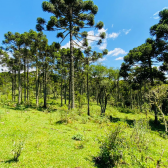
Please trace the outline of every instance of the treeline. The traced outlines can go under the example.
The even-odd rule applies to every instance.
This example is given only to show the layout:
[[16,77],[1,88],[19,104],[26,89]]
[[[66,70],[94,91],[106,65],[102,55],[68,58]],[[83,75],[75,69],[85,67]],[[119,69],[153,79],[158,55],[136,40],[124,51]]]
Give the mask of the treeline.
[[[43,18],[38,18],[36,27],[39,32],[31,30],[22,34],[9,32],[5,34],[3,43],[5,47],[0,50],[1,59],[1,63],[8,67],[9,73],[1,72],[1,88],[5,94],[9,91],[2,88],[11,88],[12,100],[18,102],[18,104],[25,103],[30,104],[31,100],[35,98],[36,102],[36,107],[39,107],[39,98],[43,97],[43,107],[47,109],[47,98],[56,98],[59,94],[61,101],[61,106],[66,103],[70,109],[75,108],[75,99],[77,107],[83,107],[85,97],[87,101],[88,116],[90,113],[90,101],[96,101],[101,109],[101,115],[105,113],[107,104],[119,107],[134,109],[141,111],[145,111],[147,116],[147,111],[155,110],[155,124],[158,124],[158,115],[161,114],[165,124],[165,129],[167,129],[167,124],[166,117],[168,108],[167,103],[167,89],[165,72],[168,70],[168,56],[167,52],[168,48],[167,42],[168,34],[168,10],[166,9],[159,13],[160,19],[159,23],[150,28],[150,32],[153,38],[148,38],[145,43],[131,50],[124,58],[124,62],[121,66],[120,70],[106,67],[100,64],[96,65],[91,65],[91,63],[101,58],[109,52],[105,49],[100,53],[92,50],[88,43],[89,35],[87,31],[81,32],[81,30],[88,27],[100,29],[103,27],[103,22],[94,23],[94,16],[98,11],[98,7],[91,1],[76,1],[78,0],[64,1],[50,0],[50,2],[43,2],[42,6],[44,10],[54,14],[47,23]],[[62,42],[69,34],[70,38],[70,48],[65,49],[61,47],[61,43],[53,42],[50,46],[46,37],[41,31],[46,30],[51,31],[58,30],[57,38],[62,38]],[[104,32],[95,37],[99,46],[105,37]],[[12,57],[7,54],[10,52],[12,53]],[[159,65],[156,67],[155,61]]]
[[162,84],[166,82],[166,76],[168,69],[168,45],[167,41],[168,37],[168,9],[159,12],[160,19],[158,24],[156,24],[150,28],[150,33],[153,38],[148,38],[145,43],[129,51],[129,52],[124,58],[124,63],[122,63],[120,71],[120,75],[124,78],[124,80],[130,83],[130,90],[137,87],[140,95],[139,100],[139,105],[141,112],[143,107],[149,105],[149,109],[154,110],[155,114],[155,124],[158,125],[158,115],[161,114],[161,118],[164,120],[166,133],[167,131],[167,123],[166,119],[165,114],[167,115],[168,110],[167,101],[167,96],[168,86]]

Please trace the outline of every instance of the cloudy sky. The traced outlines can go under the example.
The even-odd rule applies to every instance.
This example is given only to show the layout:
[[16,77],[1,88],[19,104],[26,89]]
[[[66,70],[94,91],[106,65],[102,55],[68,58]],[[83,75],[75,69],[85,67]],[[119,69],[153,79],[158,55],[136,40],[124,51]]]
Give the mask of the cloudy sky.
[[[94,42],[90,41],[90,46],[91,44],[93,50],[100,51],[103,49],[107,48],[109,52],[108,55],[97,61],[100,62],[109,67],[120,68],[121,63],[123,62],[123,58],[131,49],[140,45],[144,43],[147,38],[150,37],[149,30],[152,25],[158,23],[159,19],[158,12],[168,7],[168,0],[103,0],[93,0],[99,9],[98,13],[95,17],[95,22],[102,21],[104,22],[104,27],[101,32],[105,31],[107,35],[101,46],[97,46]],[[36,20],[37,17],[42,17],[48,20],[51,14],[42,11],[41,5],[44,0],[3,0],[1,3],[0,17],[1,15],[0,24],[0,43],[4,38],[4,34],[10,31],[14,33],[17,32],[22,33],[30,30],[31,29],[35,30]],[[46,32],[45,30],[44,34],[46,34],[49,40],[50,45],[53,41],[58,42],[61,41],[55,37],[58,32]],[[93,29],[89,29],[89,35],[97,35],[100,31]],[[69,47],[69,38],[68,36],[62,44],[62,47]],[[91,38],[94,39],[94,37]]]

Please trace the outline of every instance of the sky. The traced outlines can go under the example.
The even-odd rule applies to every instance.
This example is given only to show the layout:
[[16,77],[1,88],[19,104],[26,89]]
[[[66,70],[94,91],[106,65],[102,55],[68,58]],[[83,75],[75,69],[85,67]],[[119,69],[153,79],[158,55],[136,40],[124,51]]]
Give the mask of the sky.
[[[101,32],[106,31],[106,38],[101,46],[97,46],[95,43],[91,42],[89,43],[93,50],[100,52],[104,49],[108,49],[108,55],[97,61],[108,67],[119,68],[123,61],[123,57],[132,49],[144,43],[147,38],[151,37],[149,31],[150,27],[155,24],[159,23],[159,18],[158,13],[162,10],[168,8],[168,0],[105,0],[93,0],[94,4],[98,6],[99,10],[95,17],[95,23],[102,21],[104,22],[104,27],[102,30],[98,31],[94,28],[88,30],[90,35],[96,35]],[[48,20],[51,14],[42,11],[42,4],[43,0],[1,0],[0,21],[0,44],[4,39],[4,34],[10,31],[14,33],[17,32],[22,33],[27,32],[31,29],[35,30],[36,22],[37,17],[41,17]],[[50,45],[53,41],[60,42],[60,39],[56,38],[57,31],[51,32],[44,31],[47,37]],[[69,38],[68,35],[62,44],[62,47],[69,47]]]

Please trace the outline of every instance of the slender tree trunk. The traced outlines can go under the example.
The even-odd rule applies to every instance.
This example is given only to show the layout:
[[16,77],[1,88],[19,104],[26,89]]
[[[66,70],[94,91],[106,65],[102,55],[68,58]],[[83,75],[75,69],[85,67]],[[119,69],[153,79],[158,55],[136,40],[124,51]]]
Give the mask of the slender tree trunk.
[[26,102],[26,59],[24,55],[24,102]]
[[[117,103],[118,103],[119,100],[119,93],[120,95],[119,86],[119,78],[118,76],[117,85],[117,93],[118,91]],[[117,104],[117,106],[119,105]]]
[[148,60],[150,71],[150,76],[151,86],[154,86],[153,75],[152,69],[152,65],[150,57],[148,55]]
[[157,114],[158,114],[156,105],[154,105],[154,109],[155,117],[155,122],[154,120],[155,125],[158,125],[158,118]]
[[157,105],[157,107],[159,111],[162,115],[165,127],[165,131],[167,134],[168,131],[167,126],[167,122],[164,114],[161,108]]
[[[68,108],[70,110],[71,107],[71,75],[70,75],[71,74],[71,65],[70,65],[70,74],[69,74],[69,102],[68,102]],[[70,63],[71,64],[71,63]]]
[[38,70],[38,62],[37,58],[38,60],[37,55],[36,53],[36,107],[40,106],[39,105],[39,84],[38,81],[39,83]]
[[12,69],[12,101],[14,101],[14,74]]
[[65,105],[66,103],[66,92],[67,88],[66,81],[66,76],[65,74],[64,87],[64,95]]
[[88,106],[88,116],[90,116],[90,112],[89,103],[89,83],[88,74],[89,64],[89,60],[87,60],[87,92]]
[[117,98],[118,98],[117,85],[117,81],[115,81],[116,85],[115,93],[116,91],[115,96],[115,104],[117,108],[117,101],[118,103]]
[[29,101],[29,66],[27,61],[27,101]]
[[142,84],[140,87],[140,110],[142,113]]
[[21,78],[21,101],[23,104],[23,83]]
[[130,96],[131,100],[131,109],[133,109],[133,102],[132,98],[133,100],[132,95],[132,84],[131,87],[130,91],[131,97]]
[[15,95],[16,85],[16,69],[14,72],[14,103],[15,101],[15,97],[16,93]]
[[[71,60],[70,58],[71,64],[71,109],[74,109],[75,107],[75,99],[74,84],[74,65],[73,50],[73,38],[72,27],[72,23],[70,20],[70,50]],[[70,18],[72,21],[72,7],[70,7]]]
[[63,69],[62,71],[63,65],[63,59],[62,57],[62,61],[61,66],[62,64],[61,71],[61,108],[63,104],[62,102],[63,100],[62,101],[63,97],[63,85],[62,87],[63,79]]
[[98,89],[96,89],[96,96],[97,106],[99,102],[98,103],[99,98],[98,93]]
[[80,94],[83,95],[83,78],[80,85]]
[[22,95],[21,90],[21,81],[20,68],[20,57],[19,59],[19,63],[18,76],[18,104],[21,104],[21,93]]
[[45,67],[44,76],[44,108],[47,108],[47,69]]

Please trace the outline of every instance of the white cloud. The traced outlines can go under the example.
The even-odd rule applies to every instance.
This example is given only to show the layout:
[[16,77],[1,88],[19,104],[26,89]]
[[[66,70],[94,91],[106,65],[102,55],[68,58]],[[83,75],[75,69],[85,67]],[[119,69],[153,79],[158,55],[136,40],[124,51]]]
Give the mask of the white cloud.
[[108,38],[113,38],[114,39],[118,37],[120,33],[116,33],[114,32],[110,34],[109,33]]
[[96,61],[98,62],[102,62],[108,59],[105,57],[104,58],[100,58]]
[[62,48],[70,48],[70,41],[63,46],[60,47]]
[[152,17],[155,19],[159,19],[159,17]]
[[154,14],[153,15],[153,16],[158,15],[160,11],[158,11]]
[[[113,39],[118,37],[119,33],[113,33],[108,35],[107,31],[108,29],[103,28],[97,31],[93,31],[93,30],[88,32],[88,38],[87,36],[88,41],[88,45],[90,46],[99,48],[101,50],[106,49],[107,47],[107,39],[109,38],[113,38]],[[99,36],[101,32],[105,32],[106,34],[106,38],[104,39],[103,40],[101,45],[96,45],[96,44],[100,38]],[[80,40],[80,43],[78,40],[74,40],[78,45],[75,45],[75,42],[74,44],[76,48],[80,48],[79,47],[78,44],[79,45],[82,46],[82,42],[84,41]],[[70,48],[70,40],[69,42],[62,46],[61,48]]]
[[114,60],[123,60],[123,57],[119,57]]
[[[75,47],[75,48],[79,48],[79,46],[83,46],[81,44],[82,43],[82,40],[80,42],[76,40],[74,40],[75,42],[73,43]],[[61,46],[61,48],[70,48],[70,41],[63,46]],[[77,45],[77,44],[79,44]],[[78,46],[78,45],[80,45]]]
[[113,50],[108,52],[108,55],[117,56],[121,54],[127,54],[127,52],[120,48],[116,48]]
[[100,50],[103,50],[107,48],[107,43],[106,39],[104,40],[103,41],[103,42],[99,47]]
[[[154,16],[149,18],[158,19],[159,19],[159,15],[158,17],[160,11],[158,11],[152,15]],[[165,7],[161,10],[168,9],[168,7]]]
[[13,57],[13,54],[11,52],[7,52],[7,54],[10,56],[8,57]]
[[89,46],[91,46],[95,41],[99,39],[98,36],[97,38],[94,31],[89,31],[88,34],[88,39],[87,37]]
[[163,10],[166,9],[168,9],[168,7],[164,7]]
[[112,23],[112,29],[114,25]]
[[129,30],[123,29],[123,32],[127,35],[131,30],[130,28]]
[[109,29],[105,29],[103,28],[97,31],[100,33],[105,32]]
[[[88,34],[88,40],[89,46],[92,46],[93,48],[93,46],[96,42],[97,40],[97,43],[100,38],[98,37],[100,33],[104,32],[107,32],[108,29],[101,28],[103,29],[98,30],[96,34],[94,31],[89,31]],[[97,46],[100,50],[102,50],[106,48],[107,46],[107,39],[106,41],[107,37],[107,33],[106,33],[106,37],[103,41],[101,45]]]

